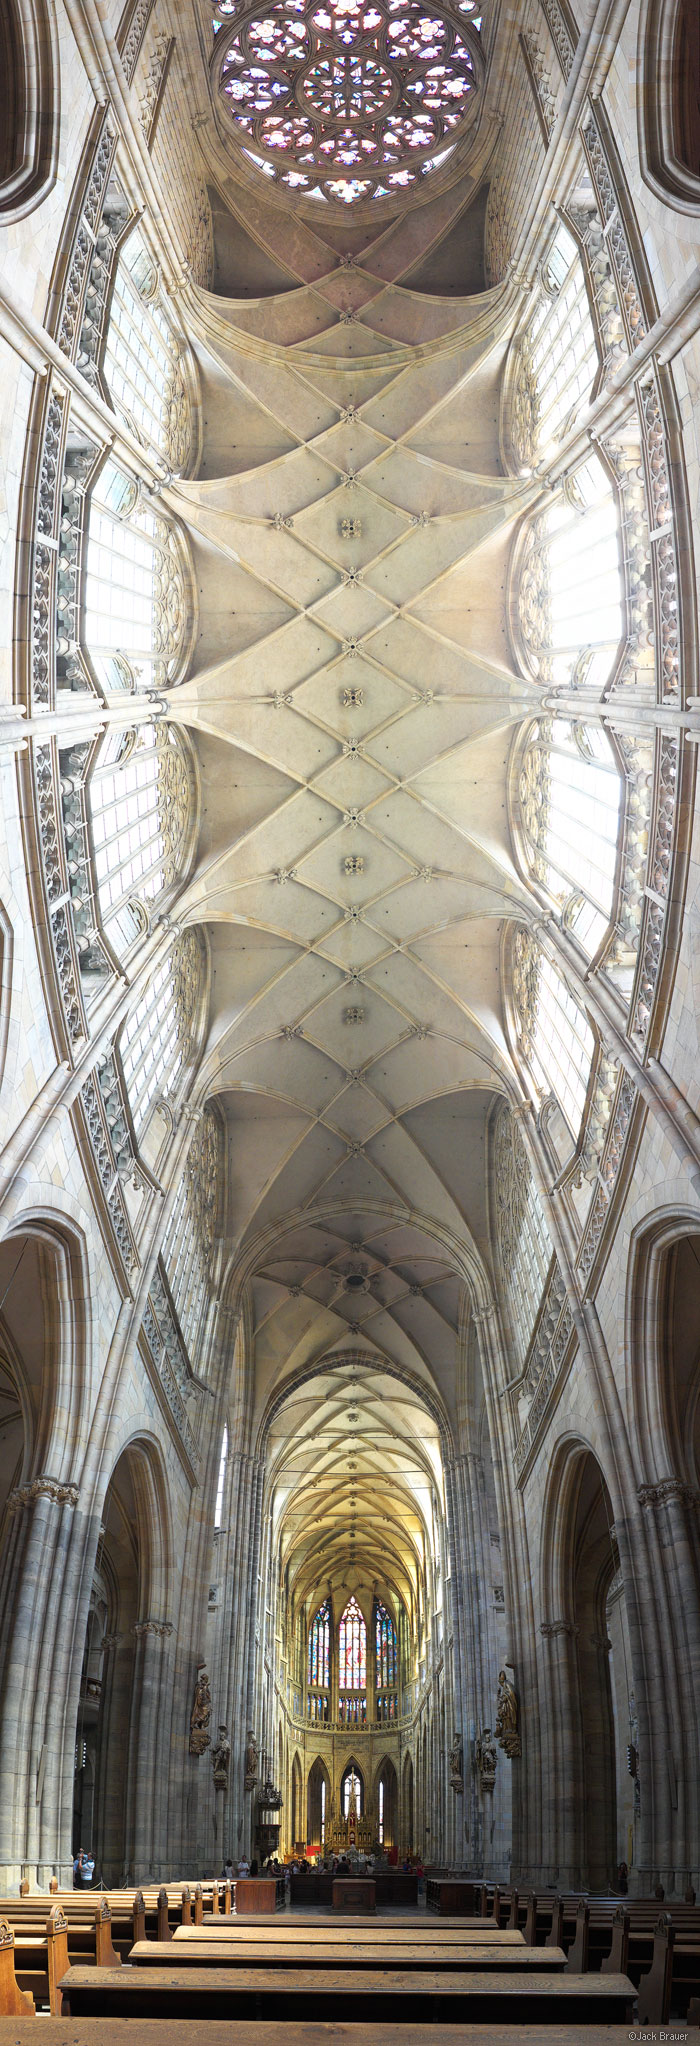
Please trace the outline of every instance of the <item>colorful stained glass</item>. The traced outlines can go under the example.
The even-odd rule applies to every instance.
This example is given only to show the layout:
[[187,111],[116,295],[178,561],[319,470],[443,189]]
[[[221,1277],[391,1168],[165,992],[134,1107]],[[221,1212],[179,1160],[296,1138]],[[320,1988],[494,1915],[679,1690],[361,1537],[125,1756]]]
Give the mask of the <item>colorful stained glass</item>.
[[387,1610],[379,1600],[375,1600],[374,1612],[376,1655],[376,1684],[378,1690],[395,1685],[397,1678],[397,1651],[396,1634],[393,1622]]
[[330,1632],[331,1618],[330,1601],[327,1599],[318,1610],[311,1627],[309,1637],[309,1666],[308,1681],[311,1686],[326,1688],[329,1684]]
[[341,1691],[364,1691],[366,1687],[366,1628],[364,1619],[354,1595],[348,1602],[340,1622],[339,1635],[339,1683]]
[[247,154],[267,175],[307,195],[348,204],[410,186],[444,160],[454,146],[455,132],[467,113],[479,77],[478,0],[444,0],[428,13],[420,0],[271,0],[220,0],[213,13],[220,92],[237,129],[256,144]]

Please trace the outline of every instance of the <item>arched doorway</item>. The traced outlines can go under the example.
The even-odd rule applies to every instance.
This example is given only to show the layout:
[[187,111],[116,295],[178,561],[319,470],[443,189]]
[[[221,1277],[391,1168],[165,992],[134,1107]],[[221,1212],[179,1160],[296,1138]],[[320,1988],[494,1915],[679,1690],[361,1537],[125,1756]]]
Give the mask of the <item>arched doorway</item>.
[[594,1453],[582,1442],[566,1442],[553,1466],[543,1545],[544,1603],[547,1616],[543,1623],[544,1693],[552,1724],[543,1750],[547,1758],[547,1786],[552,1828],[548,1854],[558,1882],[605,1890],[616,1882],[619,1861],[631,1862],[629,1828],[633,1818],[633,1786],[627,1774],[627,1747],[634,1704],[631,1690],[629,1633],[611,1497],[600,1465]]
[[307,1786],[307,1844],[322,1851],[325,1845],[327,1827],[330,1815],[331,1786],[327,1767],[318,1756],[310,1769]]
[[[167,1615],[170,1552],[167,1501],[156,1445],[140,1439],[128,1446],[120,1456],[107,1488],[92,1592],[85,1660],[86,1683],[97,1703],[94,1730],[87,1743],[86,1762],[94,1740],[94,1832],[92,1845],[98,1871],[107,1883],[147,1879],[167,1857],[167,1808],[158,1779],[158,1752],[168,1750],[169,1732],[158,1709],[160,1695],[167,1695],[166,1673],[173,1627]],[[107,1621],[98,1642],[91,1616],[95,1610]],[[90,1700],[86,1696],[84,1707],[90,1727]]]

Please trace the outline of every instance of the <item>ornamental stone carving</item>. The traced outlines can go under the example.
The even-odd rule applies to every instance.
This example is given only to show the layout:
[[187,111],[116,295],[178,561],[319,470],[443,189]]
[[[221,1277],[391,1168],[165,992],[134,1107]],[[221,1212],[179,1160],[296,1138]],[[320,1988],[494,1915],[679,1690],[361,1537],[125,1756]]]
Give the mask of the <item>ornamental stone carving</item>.
[[173,1623],[166,1621],[157,1621],[150,1618],[133,1624],[132,1632],[137,1639],[151,1636],[164,1639],[169,1637],[173,1632]]
[[231,1745],[226,1724],[219,1724],[218,1739],[212,1750],[212,1764],[215,1788],[226,1790],[228,1786],[231,1754]]
[[481,1791],[493,1791],[495,1785],[497,1762],[497,1752],[491,1729],[488,1727],[479,1731],[476,1739],[474,1752],[475,1768],[479,1778]]
[[459,1794],[463,1791],[463,1750],[461,1733],[455,1730],[450,1750],[449,1760],[450,1768],[450,1781],[452,1789]]
[[75,1508],[79,1498],[79,1490],[76,1484],[63,1482],[46,1475],[41,1475],[25,1485],[14,1489],[10,1494],[7,1501],[8,1511],[14,1512],[34,1504],[40,1497],[45,1497],[55,1504]]
[[248,1728],[245,1756],[245,1767],[244,1788],[248,1790],[252,1789],[257,1781],[258,1769],[258,1747],[253,1728]]
[[210,1734],[209,1729],[212,1706],[209,1678],[205,1665],[200,1664],[198,1668],[190,1719],[189,1754],[200,1757],[210,1745]]
[[519,1729],[519,1702],[514,1688],[508,1679],[505,1669],[499,1671],[497,1712],[494,1728],[496,1740],[510,1760],[520,1758],[522,1751]]

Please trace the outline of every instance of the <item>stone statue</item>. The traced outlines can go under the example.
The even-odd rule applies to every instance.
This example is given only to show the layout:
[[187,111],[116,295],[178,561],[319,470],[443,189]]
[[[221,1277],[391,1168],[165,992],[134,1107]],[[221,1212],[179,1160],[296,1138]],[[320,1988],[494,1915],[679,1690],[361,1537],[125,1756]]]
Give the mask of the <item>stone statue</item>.
[[255,1735],[252,1729],[248,1729],[245,1756],[245,1789],[251,1789],[257,1780],[258,1764],[258,1749]]
[[497,1760],[497,1752],[491,1729],[487,1727],[478,1733],[475,1745],[475,1766],[480,1779],[480,1786],[482,1790],[493,1790],[495,1783]]
[[519,1707],[516,1692],[506,1676],[506,1670],[500,1669],[498,1681],[498,1699],[495,1726],[495,1738],[509,1759],[519,1758],[522,1752],[520,1736],[518,1728],[519,1716]]
[[218,1740],[212,1750],[212,1765],[215,1785],[217,1789],[227,1789],[228,1785],[231,1754],[231,1746],[227,1727],[220,1723],[218,1731]]
[[189,1752],[199,1757],[210,1745],[209,1725],[212,1705],[209,1680],[205,1665],[199,1664],[190,1721]]
[[455,1730],[449,1756],[450,1766],[450,1777],[451,1787],[457,1792],[461,1792],[463,1788],[463,1767],[461,1734]]

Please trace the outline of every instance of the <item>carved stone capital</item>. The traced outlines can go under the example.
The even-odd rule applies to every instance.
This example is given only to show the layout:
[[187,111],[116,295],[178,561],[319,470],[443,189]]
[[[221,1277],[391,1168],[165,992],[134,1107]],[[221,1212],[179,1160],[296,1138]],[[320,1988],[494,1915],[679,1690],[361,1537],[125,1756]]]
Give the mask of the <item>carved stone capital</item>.
[[688,1506],[697,1506],[700,1502],[700,1495],[691,1485],[677,1478],[668,1477],[653,1484],[642,1485],[638,1490],[638,1501],[643,1508],[653,1508],[670,1505],[675,1503]]
[[542,1636],[546,1638],[554,1638],[560,1636],[572,1638],[577,1638],[580,1632],[579,1626],[563,1619],[559,1619],[541,1623],[540,1630]]
[[7,1504],[10,1512],[33,1505],[39,1497],[45,1496],[57,1504],[74,1507],[78,1504],[79,1492],[78,1487],[73,1483],[64,1483],[47,1475],[43,1474],[21,1487],[16,1488],[10,1493]]
[[159,1621],[148,1619],[133,1625],[132,1632],[138,1638],[151,1635],[161,1638],[168,1638],[173,1633],[173,1623],[166,1621]]

